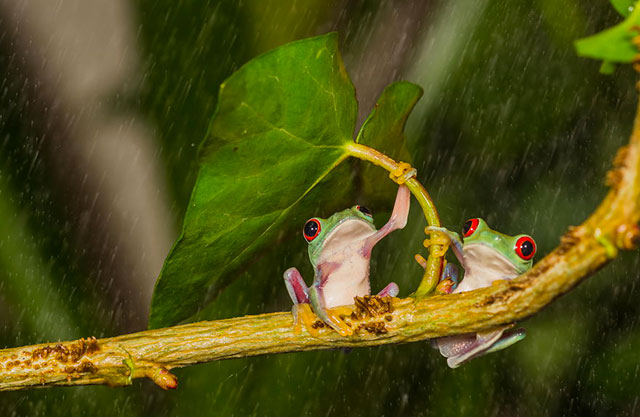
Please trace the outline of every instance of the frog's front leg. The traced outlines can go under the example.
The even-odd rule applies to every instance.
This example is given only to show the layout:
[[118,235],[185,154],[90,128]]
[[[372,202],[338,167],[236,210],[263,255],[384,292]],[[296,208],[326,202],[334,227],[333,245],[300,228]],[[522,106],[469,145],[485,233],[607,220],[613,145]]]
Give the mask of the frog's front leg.
[[434,245],[450,246],[453,250],[455,255],[462,267],[466,269],[463,253],[463,243],[458,234],[443,227],[427,226],[424,232],[430,234],[430,238],[424,241],[424,246],[427,247]]
[[305,303],[309,303],[308,292],[308,288],[297,268],[293,267],[286,270],[284,274],[285,285],[290,296],[295,305]]
[[306,328],[312,335],[317,335],[317,330],[313,328],[316,318],[311,308],[309,297],[309,290],[300,273],[296,268],[290,268],[285,271],[284,276],[285,284],[288,292],[293,302],[292,311],[294,322],[294,331],[299,333],[301,322]]
[[373,247],[382,239],[390,233],[395,230],[401,229],[405,227],[407,222],[410,206],[410,190],[404,185],[400,185],[396,197],[391,217],[387,223],[377,231],[366,239],[363,248],[363,255],[367,258],[369,258]]

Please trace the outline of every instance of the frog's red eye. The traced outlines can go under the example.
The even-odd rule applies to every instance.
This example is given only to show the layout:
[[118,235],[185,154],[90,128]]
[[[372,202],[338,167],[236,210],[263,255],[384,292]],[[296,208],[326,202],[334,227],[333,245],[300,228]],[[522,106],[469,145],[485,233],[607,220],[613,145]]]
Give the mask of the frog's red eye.
[[477,218],[475,218],[467,220],[463,226],[462,231],[463,237],[468,237],[472,235],[478,227],[479,221]]
[[367,216],[372,218],[373,216],[371,210],[364,206],[357,205],[356,208],[358,210],[366,216]]
[[528,260],[532,259],[536,252],[536,245],[534,240],[529,236],[523,236],[518,239],[515,245],[515,251],[518,256],[524,260]]
[[304,227],[303,232],[304,237],[309,243],[313,240],[319,235],[321,228],[320,222],[314,218],[307,221]]

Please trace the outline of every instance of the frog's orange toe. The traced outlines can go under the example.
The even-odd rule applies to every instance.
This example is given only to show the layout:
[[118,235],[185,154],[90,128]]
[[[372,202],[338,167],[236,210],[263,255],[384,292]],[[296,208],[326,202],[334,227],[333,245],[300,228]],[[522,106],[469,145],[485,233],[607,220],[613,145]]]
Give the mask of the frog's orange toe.
[[413,177],[417,176],[417,170],[409,164],[405,162],[399,162],[397,168],[390,172],[389,177],[395,182],[400,185],[404,184],[408,180]]
[[306,303],[302,303],[294,306],[295,311],[294,316],[293,331],[297,334],[301,333],[303,326],[311,336],[316,337],[318,336],[320,327],[316,323],[320,321],[321,322],[313,312],[310,305]]
[[420,254],[416,254],[414,257],[414,258],[419,265],[424,269],[428,268],[427,267],[427,262],[425,258],[421,255]]
[[327,309],[327,313],[331,327],[344,337],[352,335],[354,333],[353,329],[349,324],[344,321],[342,317],[346,316],[352,312],[352,309],[346,306],[336,307],[331,309]]

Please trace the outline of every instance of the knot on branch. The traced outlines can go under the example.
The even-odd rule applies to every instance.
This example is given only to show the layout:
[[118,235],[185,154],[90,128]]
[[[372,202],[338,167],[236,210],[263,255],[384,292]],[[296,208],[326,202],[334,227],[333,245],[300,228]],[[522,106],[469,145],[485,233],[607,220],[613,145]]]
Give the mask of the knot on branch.
[[178,381],[176,376],[168,371],[165,367],[161,366],[154,366],[152,370],[146,372],[145,375],[153,381],[158,386],[165,390],[172,389],[176,389],[178,385]]
[[637,249],[640,244],[640,227],[636,224],[629,224],[625,223],[618,226],[615,231],[615,242],[617,247],[624,250],[630,250]]
[[613,191],[617,191],[621,183],[624,173],[627,168],[627,159],[629,152],[629,146],[628,145],[620,147],[615,155],[612,166],[613,165],[612,169],[607,172],[605,179],[605,184],[613,189]]

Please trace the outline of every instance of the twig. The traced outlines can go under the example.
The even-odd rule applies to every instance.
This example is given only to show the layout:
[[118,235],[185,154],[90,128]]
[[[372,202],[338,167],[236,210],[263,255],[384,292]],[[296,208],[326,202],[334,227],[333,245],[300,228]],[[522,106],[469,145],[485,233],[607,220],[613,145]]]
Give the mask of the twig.
[[[421,299],[432,293],[438,283],[441,272],[443,256],[438,254],[441,248],[439,244],[429,245],[429,255],[421,283],[415,293],[416,299]],[[411,192],[418,202],[422,209],[426,220],[429,226],[440,226],[439,216],[432,200],[429,194],[422,184],[414,176],[406,180],[405,184]],[[399,168],[399,164],[391,158],[384,154],[368,146],[357,143],[351,143],[347,148],[350,155],[357,158],[368,161],[378,166],[383,168],[393,174]]]

